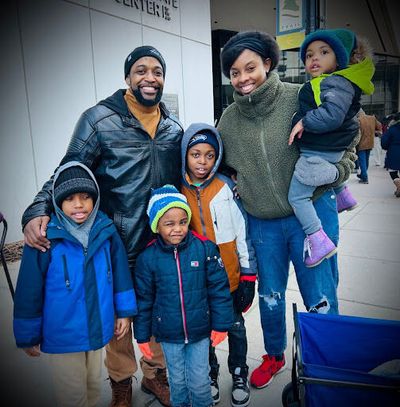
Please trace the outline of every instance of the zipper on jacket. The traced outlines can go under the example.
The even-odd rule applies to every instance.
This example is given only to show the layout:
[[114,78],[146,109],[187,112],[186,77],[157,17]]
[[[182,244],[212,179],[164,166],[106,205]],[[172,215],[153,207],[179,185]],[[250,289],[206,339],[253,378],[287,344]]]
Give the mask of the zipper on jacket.
[[105,257],[106,258],[107,270],[107,279],[110,284],[111,281],[111,269],[110,260],[109,260],[106,248],[103,248]]
[[184,304],[184,298],[183,289],[182,276],[178,251],[176,247],[174,249],[174,256],[176,263],[178,273],[179,293],[181,305],[181,311],[183,323],[183,327],[185,339],[184,342],[186,345],[188,342],[188,338],[187,329],[186,316]]
[[196,187],[196,195],[197,203],[199,210],[200,217],[202,229],[202,234],[205,236],[207,236],[203,213],[201,204],[200,193],[200,187]]
[[151,175],[152,183],[153,187],[159,183],[159,176],[158,178],[159,171],[156,153],[155,141],[149,136],[150,140],[150,149],[151,159],[152,165],[150,169],[152,171]]
[[62,256],[63,266],[64,277],[66,288],[69,290],[71,290],[71,285],[68,271],[66,257],[65,255]]

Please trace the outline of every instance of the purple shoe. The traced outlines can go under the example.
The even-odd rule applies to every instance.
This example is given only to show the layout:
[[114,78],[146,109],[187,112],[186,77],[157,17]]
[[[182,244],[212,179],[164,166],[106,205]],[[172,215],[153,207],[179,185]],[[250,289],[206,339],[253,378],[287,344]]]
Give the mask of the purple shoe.
[[318,265],[325,259],[329,258],[334,255],[338,251],[335,245],[321,228],[320,230],[312,234],[307,236],[304,243],[304,250],[307,255],[305,258],[305,263],[306,267],[313,267]]
[[351,193],[351,192],[347,186],[345,186],[343,190],[339,193],[336,195],[337,205],[337,209],[338,213],[340,213],[344,211],[350,211],[354,209],[358,206],[357,202]]

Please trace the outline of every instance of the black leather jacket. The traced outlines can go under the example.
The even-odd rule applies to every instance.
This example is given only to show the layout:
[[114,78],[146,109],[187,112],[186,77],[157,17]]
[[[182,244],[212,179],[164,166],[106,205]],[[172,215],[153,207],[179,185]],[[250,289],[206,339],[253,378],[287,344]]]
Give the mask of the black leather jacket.
[[[100,188],[100,208],[113,219],[127,250],[130,266],[133,267],[137,256],[151,237],[146,210],[151,188],[156,188],[168,183],[174,184],[178,189],[180,185],[180,146],[183,130],[177,119],[172,116],[161,102],[161,119],[154,139],[151,138],[138,121],[129,111],[124,98],[125,90],[121,89],[82,114],[75,128],[66,153],[60,164],[75,160],[87,165],[94,173]],[[24,213],[22,219],[23,228],[29,220],[38,216],[49,215],[53,210],[51,195],[52,177],[44,186]]]

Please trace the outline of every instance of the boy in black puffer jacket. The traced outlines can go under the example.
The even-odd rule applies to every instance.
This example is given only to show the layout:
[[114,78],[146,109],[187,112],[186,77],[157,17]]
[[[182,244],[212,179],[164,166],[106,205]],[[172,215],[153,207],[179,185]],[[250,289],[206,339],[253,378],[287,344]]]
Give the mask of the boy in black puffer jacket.
[[213,405],[210,386],[208,352],[210,337],[213,347],[225,339],[233,321],[233,309],[228,280],[217,246],[207,239],[188,230],[191,214],[186,198],[172,184],[153,190],[147,211],[152,231],[158,235],[138,258],[135,279],[139,314],[135,320],[134,333],[140,349],[146,358],[151,359],[152,355],[149,345],[150,337],[154,336],[157,342],[161,342],[168,370],[172,405],[190,405],[194,407],[207,407]]

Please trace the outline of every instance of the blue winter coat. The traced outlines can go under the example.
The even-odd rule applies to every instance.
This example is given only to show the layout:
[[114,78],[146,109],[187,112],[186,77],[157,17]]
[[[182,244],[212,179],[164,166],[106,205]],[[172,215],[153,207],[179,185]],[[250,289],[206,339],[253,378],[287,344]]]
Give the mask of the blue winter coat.
[[400,121],[395,124],[391,125],[387,131],[383,135],[381,139],[381,145],[383,149],[387,150],[385,162],[385,168],[396,170],[400,170]]
[[165,245],[160,237],[153,241],[138,258],[135,276],[135,286],[139,312],[134,322],[134,335],[139,343],[148,342],[153,334],[158,342],[181,343],[193,343],[210,336],[211,330],[223,332],[229,330],[233,322],[233,309],[228,279],[216,245],[205,238],[190,231],[184,240],[176,247],[169,245]]
[[40,345],[42,351],[48,353],[60,353],[79,352],[99,349],[109,342],[113,335],[114,327],[114,317],[133,317],[137,312],[136,300],[126,254],[123,244],[113,223],[105,214],[99,211],[91,230],[87,252],[85,252],[83,246],[62,227],[54,214],[47,228],[47,236],[51,243],[51,249],[44,253],[25,245],[16,288],[14,308],[14,332],[17,346],[23,348]]

